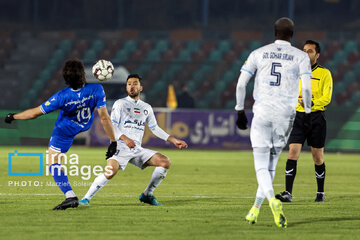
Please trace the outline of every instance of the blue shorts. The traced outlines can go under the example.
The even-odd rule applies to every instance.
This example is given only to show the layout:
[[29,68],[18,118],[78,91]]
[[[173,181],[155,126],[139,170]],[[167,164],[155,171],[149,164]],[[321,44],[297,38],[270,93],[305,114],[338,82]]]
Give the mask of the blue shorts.
[[56,135],[52,135],[50,139],[49,144],[48,146],[53,150],[58,152],[65,153],[69,150],[72,145],[74,138],[75,137],[62,136]]

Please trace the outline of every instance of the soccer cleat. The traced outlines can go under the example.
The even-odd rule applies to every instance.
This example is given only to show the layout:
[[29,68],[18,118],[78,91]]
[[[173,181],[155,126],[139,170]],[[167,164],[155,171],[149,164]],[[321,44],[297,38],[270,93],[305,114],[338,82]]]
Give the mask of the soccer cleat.
[[246,221],[250,224],[255,224],[257,222],[257,218],[259,214],[259,209],[258,209],[254,207],[252,207],[248,213],[245,218],[245,222]]
[[280,200],[282,202],[292,202],[292,194],[287,191],[285,191],[283,192],[275,195],[275,198]]
[[157,201],[155,197],[151,194],[147,196],[143,193],[139,196],[139,199],[140,201],[151,205],[158,206],[162,206],[162,204]]
[[323,192],[317,192],[317,196],[316,197],[315,202],[324,202],[325,200],[325,193]]
[[53,210],[64,210],[71,207],[71,208],[75,208],[78,207],[79,203],[79,201],[77,197],[70,197],[72,198],[67,198],[60,204],[53,208]]
[[270,199],[269,205],[272,211],[274,218],[275,225],[281,228],[286,228],[287,226],[287,221],[285,216],[282,210],[282,205],[281,201],[273,197],[273,198]]
[[84,198],[79,201],[79,205],[87,205],[85,206],[89,205],[89,200],[86,198]]

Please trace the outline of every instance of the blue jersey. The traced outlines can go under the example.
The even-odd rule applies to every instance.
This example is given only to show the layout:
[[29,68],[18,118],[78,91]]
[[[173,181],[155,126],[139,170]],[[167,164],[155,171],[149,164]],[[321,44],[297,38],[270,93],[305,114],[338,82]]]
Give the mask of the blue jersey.
[[40,106],[41,111],[45,114],[49,113],[60,108],[60,111],[52,136],[60,136],[72,138],[78,133],[89,129],[93,121],[95,107],[99,109],[106,107],[106,97],[103,88],[100,84],[92,83],[87,83],[85,86],[78,90],[74,90],[68,87],[58,92]]

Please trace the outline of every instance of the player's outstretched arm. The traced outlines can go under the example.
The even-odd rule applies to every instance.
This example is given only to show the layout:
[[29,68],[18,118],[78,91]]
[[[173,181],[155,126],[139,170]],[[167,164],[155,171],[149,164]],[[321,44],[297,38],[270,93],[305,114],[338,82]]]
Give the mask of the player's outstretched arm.
[[188,146],[186,142],[175,138],[176,137],[171,136],[167,133],[161,128],[157,125],[156,119],[152,109],[151,109],[147,123],[149,127],[153,134],[159,138],[169,142],[173,143],[176,148],[180,149],[187,148]]
[[10,124],[13,120],[27,120],[36,118],[39,116],[43,115],[43,113],[40,108],[40,106],[38,106],[38,107],[26,110],[22,112],[14,114],[15,113],[11,113],[7,114],[6,119],[5,117],[5,122]]
[[178,139],[172,136],[169,136],[167,140],[169,142],[173,143],[175,147],[179,149],[188,148],[188,144],[184,141]]
[[114,155],[116,151],[117,147],[117,144],[115,136],[114,131],[109,114],[108,113],[106,107],[105,107],[98,109],[98,111],[101,121],[101,123],[107,135],[111,141],[111,142],[106,153],[106,158],[108,158]]
[[106,107],[98,109],[98,111],[101,121],[101,123],[107,135],[112,142],[114,142],[116,141],[114,131],[109,114],[108,113]]

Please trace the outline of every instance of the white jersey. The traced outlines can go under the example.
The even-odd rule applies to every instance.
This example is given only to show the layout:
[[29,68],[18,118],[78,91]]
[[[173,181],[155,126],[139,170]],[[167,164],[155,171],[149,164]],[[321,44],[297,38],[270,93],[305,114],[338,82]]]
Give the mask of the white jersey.
[[[246,72],[252,75],[257,71],[255,79],[253,96],[255,101],[253,111],[255,115],[259,114],[264,116],[273,118],[282,117],[286,117],[295,113],[298,96],[299,80],[300,76],[308,75],[309,83],[312,74],[310,62],[308,54],[292,46],[289,42],[281,40],[277,40],[273,43],[262,47],[253,51],[241,69],[242,72]],[[304,90],[307,91],[308,99],[311,101],[311,88],[308,87]],[[311,102],[307,101],[307,107]]]
[[135,142],[137,146],[141,146],[142,141],[145,129],[145,122],[152,132],[157,136],[165,140],[170,136],[160,128],[159,129],[152,107],[148,104],[141,100],[135,100],[128,96],[118,100],[114,103],[111,114],[111,120],[114,127],[115,135],[116,139],[119,140],[120,136],[124,134]]

